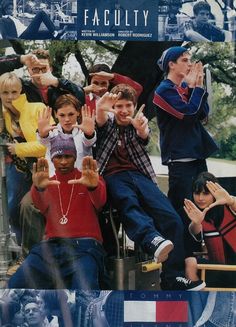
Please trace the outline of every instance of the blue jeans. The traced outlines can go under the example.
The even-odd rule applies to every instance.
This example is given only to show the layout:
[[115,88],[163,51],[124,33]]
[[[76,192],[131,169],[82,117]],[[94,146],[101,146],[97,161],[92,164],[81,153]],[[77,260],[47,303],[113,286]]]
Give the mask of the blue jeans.
[[45,35],[47,35],[47,38],[52,38],[53,36],[53,32],[55,31],[55,27],[53,23],[47,13],[42,10],[35,15],[35,16],[30,23],[27,28],[20,36],[21,39],[41,39],[41,37],[43,34],[43,32],[39,30],[40,28],[41,23],[43,23],[47,28]]
[[189,306],[189,327],[193,327],[198,321],[198,326],[205,327],[230,327],[236,325],[236,296],[235,292],[227,292],[220,291],[216,292],[188,292],[190,297]]
[[10,278],[8,286],[10,288],[24,288],[47,289],[82,289],[87,290],[96,289],[100,289],[100,278],[102,278],[104,273],[104,252],[103,247],[97,240],[90,238],[56,238],[43,241],[33,247],[23,263],[13,276]]
[[112,205],[119,211],[122,224],[129,238],[140,245],[148,254],[154,254],[151,243],[154,237],[161,236],[172,241],[174,245],[174,249],[170,253],[167,261],[163,263],[163,270],[162,279],[171,281],[174,277],[183,275],[184,267],[183,225],[180,218],[165,195],[159,189],[153,181],[137,171],[125,171],[108,176],[105,176],[109,198]]
[[21,200],[26,193],[30,190],[32,182],[31,176],[29,176],[25,173],[18,171],[13,163],[6,163],[6,180],[7,194],[8,208],[9,220],[11,227],[12,231],[16,234],[17,241],[19,245],[21,244],[20,209],[20,204]]

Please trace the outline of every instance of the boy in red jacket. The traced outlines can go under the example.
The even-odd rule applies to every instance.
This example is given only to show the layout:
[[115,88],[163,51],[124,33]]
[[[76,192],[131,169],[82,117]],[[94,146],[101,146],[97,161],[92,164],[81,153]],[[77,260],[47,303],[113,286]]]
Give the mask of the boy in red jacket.
[[22,265],[9,281],[9,288],[39,288],[44,289],[55,288],[78,289],[99,289],[99,277],[103,272],[103,265],[104,253],[101,233],[97,217],[97,212],[106,203],[106,190],[104,181],[98,174],[96,161],[89,157],[84,157],[82,165],[82,173],[74,167],[76,156],[76,148],[72,137],[61,133],[51,140],[51,156],[56,172],[53,177],[49,178],[47,159],[39,158],[33,169],[33,185],[31,189],[31,193],[34,204],[46,218],[45,240],[34,246]]

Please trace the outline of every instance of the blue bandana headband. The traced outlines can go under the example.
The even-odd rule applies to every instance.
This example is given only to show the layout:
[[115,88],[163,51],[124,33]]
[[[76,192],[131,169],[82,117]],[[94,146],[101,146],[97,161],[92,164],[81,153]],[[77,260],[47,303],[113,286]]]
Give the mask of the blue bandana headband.
[[176,61],[184,52],[188,51],[188,49],[184,47],[178,46],[174,47],[172,47],[167,49],[163,52],[161,57],[157,62],[158,65],[162,71],[166,72],[168,68],[168,65],[170,61]]

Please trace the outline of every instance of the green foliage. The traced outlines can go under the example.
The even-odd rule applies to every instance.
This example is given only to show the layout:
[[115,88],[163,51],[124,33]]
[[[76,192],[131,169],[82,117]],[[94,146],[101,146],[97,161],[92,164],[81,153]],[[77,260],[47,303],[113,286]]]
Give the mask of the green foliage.
[[236,160],[236,128],[234,128],[231,132],[230,136],[226,139],[221,141],[220,146],[219,157],[222,158],[234,160]]

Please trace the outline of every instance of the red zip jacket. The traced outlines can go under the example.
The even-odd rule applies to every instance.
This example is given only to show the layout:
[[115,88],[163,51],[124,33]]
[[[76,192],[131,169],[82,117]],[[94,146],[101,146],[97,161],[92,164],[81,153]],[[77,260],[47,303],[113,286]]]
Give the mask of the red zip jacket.
[[[73,185],[67,184],[68,180],[77,178],[78,180],[81,176],[81,172],[75,168],[73,171],[67,174],[63,175],[58,172],[49,180],[55,180],[57,175],[57,179],[61,182],[59,186],[60,190],[59,194],[58,186],[49,186],[43,191],[37,190],[35,186],[32,186],[31,193],[34,204],[46,218],[46,239],[57,237],[66,238],[71,238],[90,237],[102,241],[101,232],[97,216],[97,212],[103,207],[106,202],[106,188],[104,180],[100,176],[98,187],[93,191],[88,191],[87,187],[80,184],[74,184],[74,190]],[[60,224],[60,218],[68,211],[66,215],[69,221],[65,224]],[[61,193],[61,201],[63,210],[61,210],[60,203],[60,195]]]

